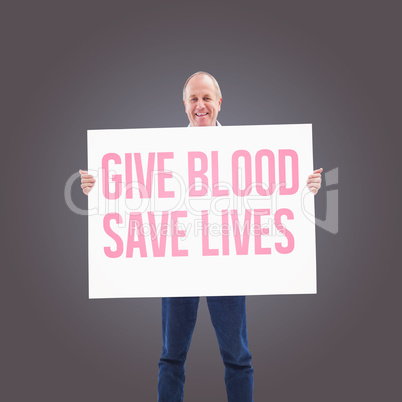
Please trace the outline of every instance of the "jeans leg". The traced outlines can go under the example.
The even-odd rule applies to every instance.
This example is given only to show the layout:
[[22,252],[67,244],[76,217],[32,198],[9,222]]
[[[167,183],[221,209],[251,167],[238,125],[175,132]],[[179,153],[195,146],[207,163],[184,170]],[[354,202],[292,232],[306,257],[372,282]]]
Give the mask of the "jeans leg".
[[189,348],[196,321],[199,301],[199,297],[175,297],[171,298],[162,298],[162,329],[163,345],[161,358],[159,362],[158,391],[158,402],[179,402],[183,401],[184,386],[185,378],[185,370],[184,366],[187,354]]
[[253,402],[253,369],[251,365],[251,354],[248,349],[248,344],[246,318],[246,309],[245,296],[223,296],[221,297],[208,297],[207,301],[212,323],[216,332],[221,354],[225,367],[225,380],[228,402]]

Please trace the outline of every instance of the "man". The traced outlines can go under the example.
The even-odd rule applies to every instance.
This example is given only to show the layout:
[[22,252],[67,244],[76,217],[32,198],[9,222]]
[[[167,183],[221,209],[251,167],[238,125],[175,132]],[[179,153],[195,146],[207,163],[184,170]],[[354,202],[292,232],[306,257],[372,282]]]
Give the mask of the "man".
[[[248,349],[245,296],[224,296],[220,297],[206,297],[212,323],[216,333],[221,354],[225,367],[225,383],[229,402],[251,402],[253,398],[253,369],[251,365],[251,355]],[[199,297],[176,297],[172,298],[162,298],[162,327],[163,345],[161,358],[159,362],[158,393],[158,402],[174,402],[183,400],[185,373],[184,366],[196,321],[199,301]],[[205,72],[196,72],[186,81],[183,91],[183,100],[187,116],[191,127],[220,125],[217,120],[218,114],[221,109],[222,97],[219,86],[214,77]],[[316,195],[320,187],[322,168],[313,172],[307,183],[310,190]],[[83,193],[88,194],[95,183],[95,179],[86,172],[80,170]]]

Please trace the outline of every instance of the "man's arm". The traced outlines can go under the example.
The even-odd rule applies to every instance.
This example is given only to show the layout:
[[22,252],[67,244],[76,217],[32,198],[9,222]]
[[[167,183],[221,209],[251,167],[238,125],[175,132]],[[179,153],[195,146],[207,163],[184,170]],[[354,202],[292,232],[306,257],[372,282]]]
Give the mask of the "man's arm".
[[81,175],[81,187],[86,195],[88,195],[89,191],[91,191],[92,187],[94,186],[96,181],[92,175],[89,175],[87,171],[84,171],[80,169],[79,171]]
[[319,169],[315,170],[312,175],[310,175],[307,182],[307,186],[311,192],[313,192],[314,195],[316,195],[321,186],[321,180],[322,182],[321,175],[322,170],[323,172],[323,167]]

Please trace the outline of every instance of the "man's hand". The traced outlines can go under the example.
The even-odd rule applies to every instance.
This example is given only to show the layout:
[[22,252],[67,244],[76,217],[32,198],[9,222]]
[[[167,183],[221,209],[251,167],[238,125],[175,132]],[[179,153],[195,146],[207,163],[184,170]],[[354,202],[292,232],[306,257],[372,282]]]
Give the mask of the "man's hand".
[[92,175],[89,175],[87,171],[84,171],[80,169],[79,171],[81,175],[81,187],[86,195],[88,195],[89,191],[91,191],[92,187],[94,186],[96,181]]
[[322,182],[321,175],[322,170],[323,172],[323,167],[319,169],[315,170],[312,175],[310,175],[307,182],[307,186],[311,192],[313,192],[314,195],[316,195],[318,191],[321,186],[321,180]]

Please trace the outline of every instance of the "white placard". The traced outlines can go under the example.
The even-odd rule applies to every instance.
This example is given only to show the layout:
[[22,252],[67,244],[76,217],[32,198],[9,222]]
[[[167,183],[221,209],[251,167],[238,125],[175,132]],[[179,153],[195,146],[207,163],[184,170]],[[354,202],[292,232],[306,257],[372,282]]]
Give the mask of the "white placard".
[[99,298],[296,294],[316,293],[315,225],[310,220],[314,210],[314,197],[306,187],[307,178],[313,171],[312,128],[310,124],[294,125],[233,126],[108,130],[88,130],[88,172],[96,177],[96,183],[89,196],[89,298]]

